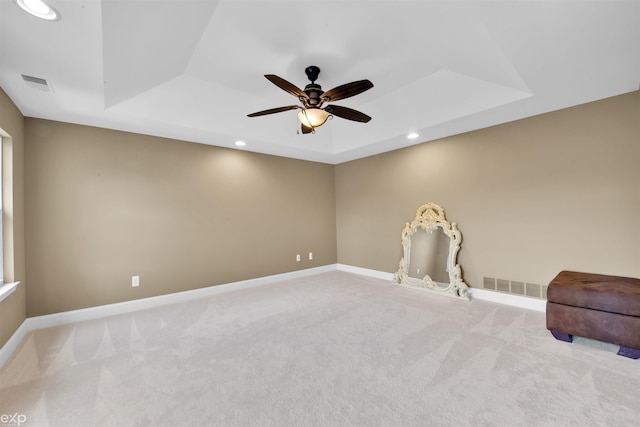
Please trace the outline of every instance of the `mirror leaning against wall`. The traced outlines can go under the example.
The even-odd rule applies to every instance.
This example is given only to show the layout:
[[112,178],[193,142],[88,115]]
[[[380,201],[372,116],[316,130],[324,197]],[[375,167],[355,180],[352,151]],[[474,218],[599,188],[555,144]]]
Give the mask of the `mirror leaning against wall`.
[[400,262],[399,269],[394,276],[394,282],[401,285],[449,296],[470,300],[468,287],[462,278],[462,271],[460,266],[457,262],[457,255],[460,248],[462,238],[456,223],[449,223],[445,217],[443,208],[435,203],[430,202],[418,207],[414,219],[406,224],[402,232],[403,257]]

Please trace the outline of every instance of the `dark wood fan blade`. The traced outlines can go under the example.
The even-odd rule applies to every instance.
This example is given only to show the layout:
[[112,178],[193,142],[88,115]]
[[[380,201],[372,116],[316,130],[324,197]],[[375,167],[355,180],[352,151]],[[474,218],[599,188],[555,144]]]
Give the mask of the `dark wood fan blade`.
[[274,84],[289,93],[299,98],[307,99],[308,95],[303,91],[291,83],[275,75],[269,74],[264,76]]
[[313,128],[305,126],[304,124],[301,124],[301,130],[303,134],[313,133]]
[[373,87],[373,83],[368,80],[361,80],[342,85],[329,90],[323,93],[322,98],[327,102],[332,102],[350,97],[361,93]]
[[341,106],[335,105],[331,105],[324,108],[324,110],[331,114],[339,117],[345,119],[360,122],[366,123],[370,121],[371,117],[363,113],[353,109]]
[[253,117],[271,114],[300,108],[299,106],[295,105],[291,105],[289,106],[279,107],[261,111],[246,115],[249,117]]

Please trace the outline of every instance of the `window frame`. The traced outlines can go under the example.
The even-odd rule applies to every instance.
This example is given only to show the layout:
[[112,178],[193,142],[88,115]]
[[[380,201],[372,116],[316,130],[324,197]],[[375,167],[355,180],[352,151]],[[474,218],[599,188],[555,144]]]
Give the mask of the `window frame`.
[[4,170],[3,165],[4,158],[3,154],[5,147],[5,143],[11,138],[0,128],[0,301],[2,301],[15,291],[20,282],[19,281],[6,283],[4,281],[6,269],[4,259],[5,251],[4,244],[5,240],[4,231],[4,225],[5,207],[3,201],[4,193],[4,183],[3,174]]

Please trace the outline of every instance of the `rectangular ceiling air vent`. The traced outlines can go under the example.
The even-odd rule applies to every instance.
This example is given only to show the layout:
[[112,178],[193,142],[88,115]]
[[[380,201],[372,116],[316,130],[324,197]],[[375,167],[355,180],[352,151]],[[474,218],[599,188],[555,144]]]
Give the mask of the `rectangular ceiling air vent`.
[[51,88],[49,84],[45,79],[32,76],[25,75],[21,75],[26,85],[31,88],[41,91],[46,92],[52,92]]

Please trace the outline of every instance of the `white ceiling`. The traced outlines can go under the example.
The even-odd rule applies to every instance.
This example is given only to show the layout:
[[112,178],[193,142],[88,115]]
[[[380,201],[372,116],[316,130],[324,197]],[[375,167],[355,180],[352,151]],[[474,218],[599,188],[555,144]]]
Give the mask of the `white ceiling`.
[[[334,164],[415,144],[637,90],[640,82],[640,1],[595,0],[517,1],[426,1],[196,0],[48,0],[63,16],[59,22],[41,21],[21,11],[12,0],[0,0],[0,84],[25,116],[103,127],[228,147],[239,139],[247,142],[246,150]],[[275,74],[302,88],[309,82],[303,70],[311,64],[322,68],[317,82],[326,90],[355,80],[368,79],[376,85],[369,91],[335,103],[367,113],[373,118],[367,125],[336,117],[309,135],[298,134],[297,110],[248,119],[247,113],[298,103],[297,99],[263,78],[263,74]],[[47,80],[51,91],[36,90],[22,80],[22,74]],[[406,136],[412,130],[421,136],[409,141]]]

